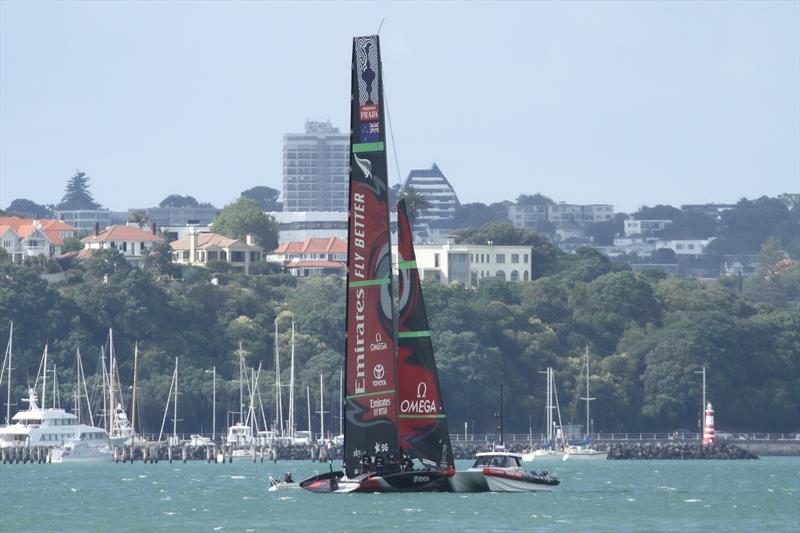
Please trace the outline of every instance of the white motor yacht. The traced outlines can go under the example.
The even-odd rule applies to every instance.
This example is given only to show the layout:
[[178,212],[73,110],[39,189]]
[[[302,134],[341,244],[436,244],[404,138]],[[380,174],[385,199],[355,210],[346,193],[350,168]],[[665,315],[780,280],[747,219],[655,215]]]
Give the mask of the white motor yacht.
[[21,400],[28,403],[28,410],[17,412],[12,418],[12,423],[0,429],[0,448],[38,446],[54,448],[65,446],[68,442],[80,442],[89,448],[109,447],[108,435],[105,429],[80,423],[77,416],[60,408],[43,408],[38,406],[36,393],[33,389],[29,389],[29,397]]
[[53,448],[51,452],[51,463],[84,463],[111,462],[113,459],[113,452],[106,446],[90,446],[87,441],[71,439],[66,441],[61,447]]
[[457,471],[450,479],[451,488],[455,492],[519,492],[548,491],[559,484],[559,480],[545,472],[538,473],[525,471],[521,466],[522,458],[521,454],[505,451],[477,452],[475,462],[471,468],[463,471]]

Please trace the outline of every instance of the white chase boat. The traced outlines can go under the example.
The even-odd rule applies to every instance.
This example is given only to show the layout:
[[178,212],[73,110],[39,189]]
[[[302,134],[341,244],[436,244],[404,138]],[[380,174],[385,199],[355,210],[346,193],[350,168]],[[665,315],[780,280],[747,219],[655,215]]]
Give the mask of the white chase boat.
[[549,491],[559,484],[559,480],[546,472],[530,472],[522,469],[522,454],[504,451],[478,452],[475,461],[472,467],[466,470],[456,472],[450,479],[451,488],[455,492],[520,492]]

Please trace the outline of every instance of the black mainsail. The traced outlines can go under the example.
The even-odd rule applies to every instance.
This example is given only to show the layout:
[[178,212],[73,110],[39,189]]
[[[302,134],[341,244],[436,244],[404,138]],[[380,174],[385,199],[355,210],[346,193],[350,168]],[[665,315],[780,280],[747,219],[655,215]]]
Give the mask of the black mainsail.
[[413,457],[431,461],[442,467],[454,467],[452,450],[431,339],[413,244],[413,238],[405,203],[402,199],[397,205],[398,234],[399,308],[397,370],[399,417],[399,434],[401,447]]
[[354,37],[351,72],[351,151],[350,158],[346,330],[345,469],[347,476],[352,477],[360,473],[367,458],[398,453],[397,404],[391,275],[391,256],[382,76],[378,36]]

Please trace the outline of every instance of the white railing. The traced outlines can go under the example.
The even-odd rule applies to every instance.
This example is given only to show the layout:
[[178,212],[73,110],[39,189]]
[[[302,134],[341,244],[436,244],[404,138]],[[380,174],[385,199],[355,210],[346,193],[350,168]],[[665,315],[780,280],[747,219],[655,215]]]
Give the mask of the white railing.
[[[702,439],[702,433],[652,432],[628,433],[624,432],[616,432],[612,433],[597,433],[592,436],[592,440],[596,442],[613,441],[658,441],[681,440],[698,440]],[[721,432],[717,431],[716,436],[718,440],[761,441],[800,441],[800,432],[785,433],[741,432]],[[499,434],[451,434],[451,442],[486,442],[499,441]],[[532,441],[536,444],[547,440],[546,434],[536,433],[532,435],[526,434],[504,434],[504,442],[522,442]],[[567,440],[580,439],[578,435],[574,437],[567,436]]]

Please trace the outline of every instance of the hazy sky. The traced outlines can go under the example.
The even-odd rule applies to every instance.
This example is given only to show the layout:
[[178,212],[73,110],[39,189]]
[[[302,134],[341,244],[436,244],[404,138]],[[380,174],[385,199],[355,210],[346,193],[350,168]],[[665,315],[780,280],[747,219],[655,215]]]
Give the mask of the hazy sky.
[[[114,210],[153,206],[170,193],[188,194],[222,207],[243,190],[261,184],[281,189],[282,135],[303,130],[305,119],[329,119],[345,132],[349,127],[349,69],[352,36],[374,33],[384,17],[381,39],[386,91],[402,177],[435,161],[451,181],[462,202],[512,200],[522,193],[541,192],[559,201],[612,203],[620,210],[632,210],[643,204],[727,201],[800,190],[800,2],[568,2],[564,3],[194,2],[20,2],[0,1],[0,207],[21,196],[43,204],[59,202],[67,179],[79,168],[90,176],[95,199]],[[391,183],[399,175],[391,157]]]

